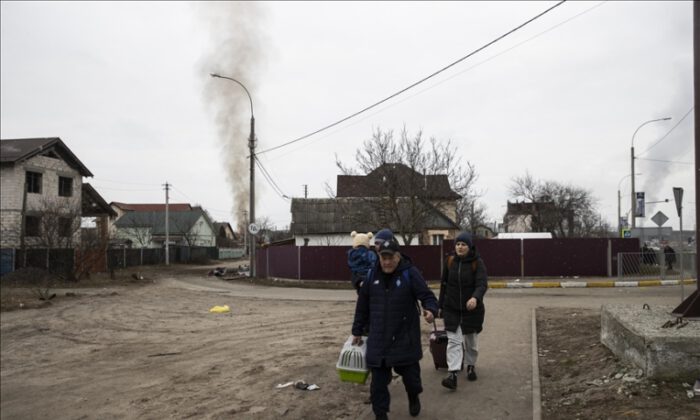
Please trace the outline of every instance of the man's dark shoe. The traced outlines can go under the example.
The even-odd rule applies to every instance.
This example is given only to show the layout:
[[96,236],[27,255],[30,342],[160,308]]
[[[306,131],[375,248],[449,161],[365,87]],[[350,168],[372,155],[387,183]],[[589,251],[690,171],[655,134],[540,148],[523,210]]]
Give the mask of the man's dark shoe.
[[450,372],[449,375],[442,380],[442,385],[447,388],[453,390],[457,389],[457,376],[456,372]]
[[388,420],[388,417],[386,413],[382,413],[384,414],[379,414],[375,415],[375,419],[378,420]]
[[475,381],[477,380],[477,376],[475,372],[475,367],[472,365],[468,365],[467,368],[467,379],[470,381]]
[[409,403],[409,414],[414,417],[416,416],[420,413],[421,407],[420,401],[418,395],[408,395]]

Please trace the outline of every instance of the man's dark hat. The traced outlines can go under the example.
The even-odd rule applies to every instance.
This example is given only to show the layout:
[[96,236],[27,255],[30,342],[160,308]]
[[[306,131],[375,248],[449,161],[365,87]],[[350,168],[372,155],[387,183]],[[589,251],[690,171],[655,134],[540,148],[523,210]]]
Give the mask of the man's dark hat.
[[398,242],[394,239],[389,239],[391,240],[384,241],[379,247],[378,253],[381,254],[390,254],[392,255],[401,251]]

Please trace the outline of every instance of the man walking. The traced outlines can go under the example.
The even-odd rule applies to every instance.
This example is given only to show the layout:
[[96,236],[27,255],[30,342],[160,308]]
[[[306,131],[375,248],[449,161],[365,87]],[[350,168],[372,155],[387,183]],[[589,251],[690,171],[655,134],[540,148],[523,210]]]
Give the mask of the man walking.
[[402,377],[409,402],[409,412],[411,416],[418,416],[421,408],[419,397],[422,390],[419,361],[422,357],[420,326],[420,311],[417,303],[419,299],[424,309],[423,314],[427,322],[431,323],[438,311],[437,300],[420,273],[409,260],[402,258],[399,246],[395,239],[389,239],[377,247],[380,259],[378,266],[371,270],[367,280],[360,289],[352,329],[355,343],[359,343],[365,327],[369,325],[369,335],[367,341],[366,361],[371,370],[370,398],[376,419],[386,419],[390,408],[390,395],[388,386],[392,378],[392,369]]

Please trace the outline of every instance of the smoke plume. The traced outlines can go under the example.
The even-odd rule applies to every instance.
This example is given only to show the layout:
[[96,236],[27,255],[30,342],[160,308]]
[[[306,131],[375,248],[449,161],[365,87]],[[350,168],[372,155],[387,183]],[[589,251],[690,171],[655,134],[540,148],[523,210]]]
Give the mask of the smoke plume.
[[200,63],[199,73],[205,79],[203,92],[204,98],[216,122],[221,148],[221,156],[233,200],[233,212],[240,225],[244,220],[243,214],[249,207],[249,158],[248,140],[250,130],[251,108],[249,97],[241,86],[230,80],[210,77],[211,73],[234,78],[244,85],[252,97],[253,111],[259,103],[255,95],[258,82],[258,76],[263,63],[261,31],[263,14],[258,4],[251,2],[209,2],[195,4],[200,23],[209,31],[209,50],[205,52]]

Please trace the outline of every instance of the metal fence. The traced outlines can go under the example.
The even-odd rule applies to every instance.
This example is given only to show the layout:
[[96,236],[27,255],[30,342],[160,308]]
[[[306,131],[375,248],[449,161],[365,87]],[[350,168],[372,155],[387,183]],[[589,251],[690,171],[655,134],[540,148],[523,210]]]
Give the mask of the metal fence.
[[[618,266],[617,256],[621,253],[639,250],[639,239],[605,238],[564,238],[560,239],[509,239],[497,240],[489,239],[473,240],[486,266],[489,277],[572,277],[576,276],[599,277],[616,277]],[[281,245],[260,249],[256,254],[257,277],[274,277],[316,280],[350,280],[350,274],[347,263],[347,253],[350,248],[346,246],[307,246]],[[403,253],[409,256],[427,280],[440,280],[446,254],[454,250],[454,240],[446,240],[440,245],[405,246],[401,248]]]
[[675,253],[675,261],[669,264],[668,256],[662,251],[651,251],[643,253],[639,252],[619,253],[617,260],[618,267],[617,271],[619,280],[679,280],[697,278],[696,253],[692,252],[679,252]]
[[[165,250],[162,248],[124,248],[122,249],[111,249],[107,251],[108,257],[108,267],[113,268],[124,268],[132,266],[165,264]],[[173,263],[190,263],[205,262],[209,260],[215,260],[219,259],[218,247],[195,247],[171,246],[169,249],[169,261]]]
[[[152,248],[134,249],[128,248],[101,250],[47,249],[27,249],[23,251],[19,249],[3,248],[0,253],[0,276],[22,268],[29,267],[43,269],[53,273],[65,274],[70,273],[89,262],[89,267],[84,267],[87,271],[100,272],[140,265],[156,265],[165,263],[165,251],[161,248]],[[207,261],[231,258],[243,253],[236,249],[226,249],[225,253],[214,247],[194,247],[174,246],[169,249],[169,260],[173,263],[206,263]],[[88,262],[87,254],[93,254],[98,253],[100,258],[90,257]]]

